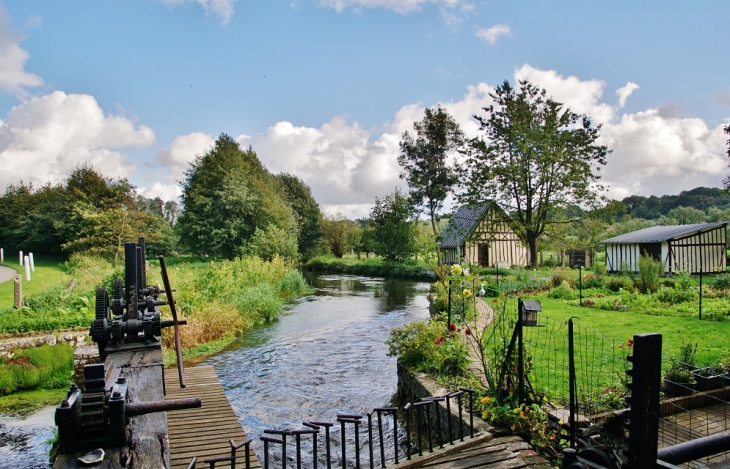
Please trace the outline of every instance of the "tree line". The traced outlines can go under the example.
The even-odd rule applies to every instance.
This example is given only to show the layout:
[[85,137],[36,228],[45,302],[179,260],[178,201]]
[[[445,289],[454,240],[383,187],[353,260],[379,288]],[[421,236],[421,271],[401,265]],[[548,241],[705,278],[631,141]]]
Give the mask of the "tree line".
[[[75,169],[63,184],[48,184],[38,187],[22,183],[9,187],[0,199],[0,246],[56,255],[85,251],[118,259],[124,242],[145,234],[150,248],[159,252],[180,251],[222,258],[255,255],[267,260],[275,255],[303,259],[328,252],[340,257],[349,252],[378,254],[388,261],[401,261],[415,256],[436,257],[444,202],[451,197],[458,204],[498,203],[503,215],[530,250],[533,266],[539,249],[588,245],[606,237],[660,222],[666,224],[727,219],[730,197],[719,189],[698,188],[675,196],[629,197],[620,202],[605,199],[599,173],[610,152],[606,146],[596,144],[602,126],[594,126],[588,116],[579,115],[547,95],[547,91],[523,79],[515,89],[506,80],[490,95],[494,103],[472,117],[479,123],[480,135],[467,139],[457,123],[441,105],[426,109],[423,118],[402,135],[398,161],[409,190],[376,197],[368,219],[351,221],[341,214],[325,215],[306,184],[294,175],[269,173],[251,147],[243,148],[229,136],[222,133],[211,148],[192,162],[182,182],[181,204],[141,197],[126,179],[109,179],[88,165]],[[427,216],[429,224],[419,223],[420,214]]]

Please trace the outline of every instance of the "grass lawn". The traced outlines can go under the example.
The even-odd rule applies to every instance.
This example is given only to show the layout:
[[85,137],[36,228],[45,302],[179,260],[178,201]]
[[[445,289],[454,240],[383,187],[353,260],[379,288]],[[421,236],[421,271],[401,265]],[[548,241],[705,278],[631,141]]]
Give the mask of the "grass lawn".
[[627,311],[609,311],[593,308],[568,305],[565,300],[550,299],[543,295],[533,296],[541,301],[543,309],[542,315],[566,322],[573,315],[581,319],[573,319],[575,323],[622,343],[636,334],[649,333],[661,333],[663,337],[662,355],[667,358],[676,358],[683,343],[691,342],[698,344],[697,353],[698,364],[717,363],[730,354],[730,323],[700,320],[695,317],[659,316]]
[[[6,262],[0,263],[0,265],[14,269],[23,276],[23,282],[22,287],[24,297],[33,294],[38,293],[51,286],[55,285],[64,278],[64,274],[61,268],[61,262],[54,259],[50,260],[46,259],[34,259],[35,271],[31,273],[31,281],[25,281],[24,267],[19,266],[16,262]],[[13,307],[14,299],[14,282],[11,280],[0,284],[0,312]]]

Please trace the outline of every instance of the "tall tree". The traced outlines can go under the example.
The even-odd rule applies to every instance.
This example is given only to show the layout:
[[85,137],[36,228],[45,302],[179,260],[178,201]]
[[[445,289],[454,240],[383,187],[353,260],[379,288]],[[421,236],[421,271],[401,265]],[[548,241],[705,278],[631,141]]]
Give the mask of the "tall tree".
[[283,173],[274,176],[282,185],[284,194],[293,209],[299,226],[298,247],[299,253],[306,258],[312,257],[317,248],[321,239],[321,222],[322,216],[320,207],[312,195],[310,187],[297,177],[290,174]]
[[375,243],[375,253],[381,256],[387,261],[402,261],[411,257],[416,251],[416,245],[415,240],[417,233],[414,210],[409,200],[397,189],[394,193],[381,198],[376,197],[374,206],[370,214],[370,226],[374,229]]
[[468,161],[470,181],[463,198],[470,202],[483,202],[485,198],[492,198],[504,208],[516,233],[529,245],[531,267],[537,263],[537,242],[550,220],[549,213],[575,205],[590,208],[598,205],[603,187],[597,184],[599,167],[606,164],[607,146],[596,145],[601,126],[593,126],[588,117],[578,115],[547,96],[547,92],[526,80],[519,81],[520,88],[514,90],[506,80],[490,95],[496,104],[483,108],[487,116],[474,116],[485,136],[471,140]]
[[[723,180],[723,184],[724,188],[726,191],[730,190],[730,175]],[[727,155],[730,159],[730,139],[728,139],[726,143],[727,143],[728,147],[727,151]],[[724,132],[728,135],[730,135],[730,124],[725,127],[724,128]]]
[[281,193],[280,187],[261,163],[252,148],[244,150],[229,136],[222,133],[211,149],[204,154],[197,157],[185,174],[182,198],[183,210],[176,223],[176,230],[180,236],[180,243],[192,251],[228,258],[232,258],[245,252],[245,245],[258,229],[265,230],[269,223],[283,230],[296,230],[292,209]]
[[458,175],[454,155],[464,142],[464,136],[457,122],[440,105],[435,108],[426,108],[423,120],[414,123],[414,134],[404,132],[400,144],[401,153],[398,157],[398,162],[403,168],[399,178],[407,180],[410,190],[410,197],[414,205],[426,210],[430,218],[434,237],[439,234],[436,218],[437,213],[442,209],[444,201],[458,183]]
[[348,249],[354,249],[356,246],[349,244],[353,238],[352,232],[361,230],[360,226],[356,223],[348,219],[341,213],[324,216],[321,222],[322,242],[337,258],[342,258],[345,253]]

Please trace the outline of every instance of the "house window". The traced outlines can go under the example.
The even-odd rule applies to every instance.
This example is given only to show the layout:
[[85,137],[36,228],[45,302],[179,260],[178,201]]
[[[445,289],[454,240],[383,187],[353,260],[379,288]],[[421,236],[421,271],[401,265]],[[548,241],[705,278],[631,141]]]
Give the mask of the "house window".
[[661,243],[640,243],[639,246],[639,252],[640,256],[647,255],[651,256],[654,260],[661,261]]

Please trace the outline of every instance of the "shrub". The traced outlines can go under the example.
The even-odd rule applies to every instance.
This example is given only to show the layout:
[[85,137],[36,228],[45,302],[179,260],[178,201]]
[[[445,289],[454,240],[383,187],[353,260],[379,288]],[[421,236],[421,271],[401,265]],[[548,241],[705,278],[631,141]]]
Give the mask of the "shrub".
[[634,280],[635,285],[638,290],[643,293],[653,293],[657,291],[659,287],[660,281],[663,271],[663,264],[659,261],[648,255],[642,255],[639,260],[639,271],[638,275]]
[[575,288],[575,276],[571,270],[567,269],[555,269],[552,274],[552,283],[553,287],[559,287],[563,282],[567,282],[571,288]]
[[445,324],[436,321],[429,323],[418,321],[393,329],[386,343],[388,347],[388,356],[397,356],[402,365],[424,371],[433,371],[436,360],[436,348],[445,341],[443,335],[446,328]]
[[574,298],[575,293],[567,281],[563,281],[560,285],[550,290],[548,294],[549,297],[555,299],[564,299],[566,300]]
[[621,290],[633,290],[633,283],[631,279],[627,277],[619,275],[609,276],[605,281],[605,287],[612,291],[617,292]]
[[719,274],[715,279],[714,286],[718,289],[726,289],[730,288],[730,274]]

